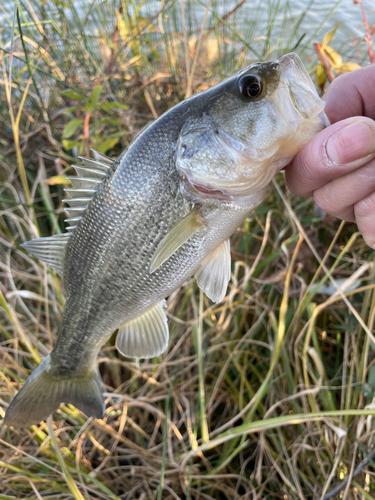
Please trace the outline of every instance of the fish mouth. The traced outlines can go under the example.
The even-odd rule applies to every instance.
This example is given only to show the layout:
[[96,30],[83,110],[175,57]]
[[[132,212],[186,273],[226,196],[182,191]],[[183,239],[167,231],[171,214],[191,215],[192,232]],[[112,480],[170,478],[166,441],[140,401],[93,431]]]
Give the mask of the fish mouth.
[[[323,111],[325,104],[319,97],[313,84],[311,79],[298,55],[294,53],[290,53],[278,59],[280,66],[280,81],[283,86],[287,88],[291,104],[300,117],[304,119],[312,119],[320,116]],[[327,126],[328,120],[324,113],[321,117],[323,126]]]
[[[264,189],[270,182],[274,175],[287,165],[307,142],[322,129],[329,125],[329,121],[324,112],[325,103],[320,99],[310,78],[299,57],[292,52],[280,58],[272,64],[272,71],[276,65],[279,76],[276,83],[273,79],[267,99],[254,102],[254,108],[263,105],[264,123],[268,120],[266,128],[266,136],[262,131],[262,127],[255,128],[253,135],[237,133],[236,126],[229,127],[218,115],[205,113],[199,119],[199,124],[194,121],[184,128],[179,138],[176,159],[176,166],[182,178],[182,189],[199,198],[214,198],[222,200],[230,200],[245,199]],[[255,119],[248,119],[248,123],[254,128]]]
[[199,184],[186,176],[186,182],[184,188],[191,192],[192,192],[189,187],[193,188],[194,192],[198,193],[202,195],[202,194],[206,197],[224,201],[227,201],[229,198],[228,194],[221,190],[210,187],[212,186]]

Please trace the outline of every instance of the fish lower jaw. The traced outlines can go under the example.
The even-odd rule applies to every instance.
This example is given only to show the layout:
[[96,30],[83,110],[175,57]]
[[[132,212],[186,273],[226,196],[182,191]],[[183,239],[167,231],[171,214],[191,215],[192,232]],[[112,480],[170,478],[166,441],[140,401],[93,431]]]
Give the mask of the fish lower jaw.
[[290,162],[293,156],[277,160],[263,169],[262,173],[253,178],[247,178],[243,177],[237,181],[210,181],[201,176],[195,176],[190,173],[185,171],[182,176],[182,181],[181,183],[182,191],[200,200],[205,199],[213,199],[225,202],[233,202],[246,205],[248,204],[248,199],[254,197],[261,191],[267,188],[273,177],[277,173]]
[[267,192],[268,185],[255,189],[250,192],[234,192],[222,189],[218,189],[209,185],[196,182],[191,182],[184,176],[180,185],[181,191],[185,198],[189,199],[191,202],[205,205],[213,202],[222,205],[235,205],[241,207],[248,207],[252,209],[262,202]]

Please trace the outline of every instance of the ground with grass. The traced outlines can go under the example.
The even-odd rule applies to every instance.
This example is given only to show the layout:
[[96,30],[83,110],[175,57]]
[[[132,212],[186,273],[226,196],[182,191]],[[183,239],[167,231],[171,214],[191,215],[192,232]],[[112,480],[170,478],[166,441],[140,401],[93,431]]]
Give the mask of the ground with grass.
[[[21,430],[0,426],[0,498],[59,499],[304,499],[333,498],[341,484],[341,498],[358,499],[375,497],[373,449],[375,435],[373,427],[375,379],[374,332],[375,302],[373,252],[364,243],[354,224],[344,224],[316,211],[311,200],[298,199],[287,192],[282,174],[278,175],[267,198],[232,237],[232,277],[225,301],[213,306],[192,280],[168,298],[170,341],[168,350],[162,357],[137,364],[119,356],[112,340],[103,349],[98,360],[108,406],[104,420],[88,420],[71,406],[63,406],[47,423]],[[115,158],[147,124],[185,97],[214,84],[253,60],[269,60],[293,49],[301,55],[322,89],[340,72],[340,62],[369,65],[368,46],[364,40],[354,40],[333,52],[334,33],[314,47],[315,32],[308,38],[299,29],[303,16],[291,21],[288,3],[259,4],[245,28],[239,28],[244,1],[223,12],[215,3],[185,2],[109,2],[41,2],[26,0],[4,11],[6,27],[0,31],[0,343],[0,415],[32,370],[50,352],[59,329],[65,294],[57,275],[25,252],[19,245],[28,239],[64,232],[63,187],[70,187],[64,176],[74,174],[70,165],[93,147]],[[266,30],[256,30],[261,8],[270,15]],[[280,32],[273,31],[276,16],[284,17]],[[202,11],[199,24],[194,19],[194,7]],[[332,286],[322,295],[323,284]],[[366,31],[371,45],[371,25]],[[338,280],[342,291],[334,291]]]

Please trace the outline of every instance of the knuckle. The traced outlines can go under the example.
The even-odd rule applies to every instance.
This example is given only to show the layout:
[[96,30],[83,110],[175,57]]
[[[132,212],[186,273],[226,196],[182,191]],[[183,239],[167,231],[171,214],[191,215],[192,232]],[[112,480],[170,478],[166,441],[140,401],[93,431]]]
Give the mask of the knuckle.
[[375,250],[375,220],[375,191],[373,193],[356,203],[354,206],[355,219],[359,229],[360,230],[367,245],[371,248]]
[[303,148],[286,170],[286,177],[288,185],[292,192],[300,196],[312,196],[314,190],[320,188],[324,181],[324,173],[327,168],[324,153],[324,143],[326,131],[322,131]]
[[[345,73],[340,76],[340,78],[335,78],[331,83],[329,87],[329,93],[331,93],[338,90],[341,92],[347,92],[348,86],[350,84],[352,77],[349,73]],[[327,93],[328,95],[328,90]]]
[[361,230],[361,224],[359,224],[359,229],[362,234],[363,238],[365,242],[370,248],[375,249],[375,236],[372,231],[368,230],[365,229]]
[[299,196],[307,196],[312,194],[313,189],[311,189],[311,179],[312,177],[310,168],[306,160],[304,150],[302,150],[288,167],[285,169],[286,179],[289,189],[295,194]]
[[355,220],[353,203],[347,193],[347,190],[343,186],[339,186],[332,182],[329,182],[319,189],[313,192],[314,202],[325,212],[340,219],[353,222]]
[[363,235],[363,239],[364,239],[366,243],[370,248],[375,250],[375,241],[374,237],[370,236],[367,237],[367,235]]
[[354,209],[356,218],[366,218],[370,216],[375,216],[375,192],[361,200],[354,205]]
[[313,180],[316,174],[314,172],[309,161],[305,156],[301,159],[299,171],[300,177],[304,180],[306,187]]
[[313,197],[316,204],[325,212],[331,215],[336,216],[337,210],[337,203],[332,197],[330,189],[325,189],[325,185],[323,188],[318,189],[313,193]]

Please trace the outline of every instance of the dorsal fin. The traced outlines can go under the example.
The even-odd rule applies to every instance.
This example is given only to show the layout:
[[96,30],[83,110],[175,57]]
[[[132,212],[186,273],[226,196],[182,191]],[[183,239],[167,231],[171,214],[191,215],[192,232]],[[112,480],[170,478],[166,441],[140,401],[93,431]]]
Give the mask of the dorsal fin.
[[68,179],[72,182],[73,188],[64,189],[69,197],[63,200],[68,206],[65,210],[68,216],[66,220],[71,226],[67,230],[71,233],[79,222],[96,191],[111,169],[113,165],[113,160],[96,150],[92,150],[95,158],[78,157],[83,161],[83,166],[72,165],[76,172],[78,177],[69,177]]
[[111,168],[114,162],[113,161],[111,158],[96,150],[92,149],[91,150],[93,153],[96,161],[102,165],[106,165],[110,168]]
[[71,226],[67,228],[67,233],[50,237],[36,239],[26,242],[21,245],[30,253],[44,262],[62,276],[63,272],[66,247],[72,233],[77,226],[96,191],[105,178],[112,167],[114,162],[108,156],[92,149],[95,159],[80,157],[85,165],[81,166],[73,166],[77,173],[77,177],[73,177],[67,178],[72,182],[73,188],[64,189],[70,198],[63,200],[68,206],[65,210],[69,218],[65,220]]
[[86,166],[82,166],[72,165],[72,166],[76,171],[77,176],[82,178],[86,177],[90,177],[96,179],[102,180],[106,176],[106,172],[102,170],[93,168],[90,168]]
[[65,208],[65,212],[66,212],[69,218],[79,217],[83,217],[82,216],[87,207],[85,206],[81,206],[83,207],[73,207]]
[[97,187],[102,183],[101,179],[85,177],[71,176],[65,178],[70,181],[73,186],[73,188],[93,188]]
[[87,197],[91,198],[95,193],[96,192],[96,188],[79,187],[76,187],[72,188],[68,188],[63,190],[68,194],[70,198],[83,197]]
[[66,246],[70,237],[70,233],[64,233],[66,234],[55,235],[51,237],[38,238],[26,242],[20,245],[30,253],[45,263],[53,269],[61,276],[63,275],[64,261]]

